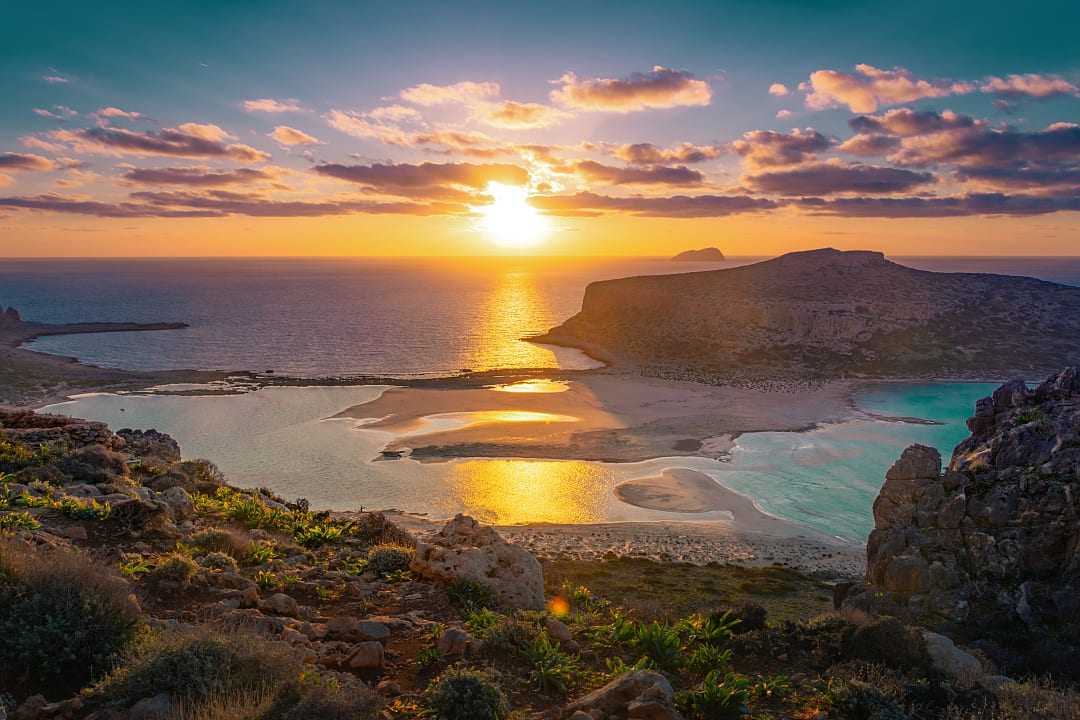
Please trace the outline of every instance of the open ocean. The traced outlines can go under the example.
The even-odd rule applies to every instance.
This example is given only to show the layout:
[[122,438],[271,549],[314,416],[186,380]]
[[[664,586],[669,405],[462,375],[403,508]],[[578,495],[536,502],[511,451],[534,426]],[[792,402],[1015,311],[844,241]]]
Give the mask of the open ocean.
[[[723,263],[677,263],[663,259],[577,258],[368,259],[287,259],[0,260],[0,305],[16,306],[26,319],[50,322],[99,321],[184,321],[192,327],[177,331],[48,337],[34,342],[35,350],[74,356],[98,365],[136,369],[218,369],[266,371],[307,376],[331,374],[438,374],[503,367],[580,367],[589,363],[580,353],[521,342],[522,337],[547,330],[578,311],[585,286],[591,281],[636,275],[693,271],[738,266],[760,258],[736,258]],[[896,258],[899,262],[927,270],[986,272],[1025,275],[1080,286],[1080,258]]]

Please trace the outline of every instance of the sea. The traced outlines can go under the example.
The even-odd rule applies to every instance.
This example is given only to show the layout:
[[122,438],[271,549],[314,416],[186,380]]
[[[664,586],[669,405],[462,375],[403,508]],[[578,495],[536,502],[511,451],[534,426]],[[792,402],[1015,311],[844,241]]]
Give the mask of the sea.
[[[113,321],[183,321],[191,327],[176,331],[45,337],[31,344],[35,350],[76,357],[98,365],[136,369],[242,369],[305,376],[348,375],[422,376],[498,368],[586,368],[596,363],[579,352],[522,341],[574,315],[588,282],[619,277],[735,267],[760,258],[734,258],[721,263],[678,263],[656,258],[495,258],[423,260],[291,259],[186,259],[0,260],[0,306],[16,306],[26,319],[50,322]],[[671,457],[636,463],[477,458],[434,463],[381,460],[379,451],[391,437],[350,420],[329,419],[345,408],[376,398],[383,387],[273,387],[242,395],[208,396],[90,394],[48,407],[49,411],[108,422],[113,427],[154,427],[175,436],[188,456],[211,457],[236,485],[268,488],[288,497],[306,497],[314,506],[333,509],[394,508],[440,518],[462,511],[498,523],[708,520],[723,517],[723,512],[688,515],[634,508],[619,501],[611,490],[619,482],[676,468],[695,469],[751,499],[763,511],[853,543],[862,543],[872,526],[871,506],[886,469],[908,443],[918,442],[938,447],[946,458],[967,433],[964,421],[995,383],[879,383],[865,387],[855,398],[867,416],[802,432],[760,432],[741,435],[727,460]],[[1025,275],[1080,287],[1080,258],[892,258],[898,262],[925,270]],[[878,419],[878,415],[931,420],[934,424]]]

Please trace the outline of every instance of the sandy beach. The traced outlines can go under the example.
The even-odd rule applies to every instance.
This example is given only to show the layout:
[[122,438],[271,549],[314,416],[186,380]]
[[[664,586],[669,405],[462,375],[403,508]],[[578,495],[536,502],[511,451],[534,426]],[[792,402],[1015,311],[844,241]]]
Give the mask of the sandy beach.
[[844,419],[852,414],[850,398],[854,385],[844,380],[807,387],[714,386],[644,377],[614,370],[584,372],[567,381],[559,391],[507,392],[507,386],[451,388],[392,388],[376,400],[347,409],[338,416],[364,421],[365,427],[385,431],[395,436],[385,449],[392,452],[407,452],[416,460],[435,461],[457,457],[526,457],[631,462],[665,456],[725,457],[735,436],[748,431],[797,431]]

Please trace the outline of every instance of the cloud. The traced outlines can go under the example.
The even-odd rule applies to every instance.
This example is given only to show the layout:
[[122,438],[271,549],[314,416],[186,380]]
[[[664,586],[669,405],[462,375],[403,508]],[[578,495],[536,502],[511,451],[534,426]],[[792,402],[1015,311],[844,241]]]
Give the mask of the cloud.
[[285,99],[262,98],[258,99],[245,100],[242,105],[245,111],[251,113],[259,112],[264,113],[278,113],[303,112],[304,108],[298,100],[294,99]]
[[586,144],[586,149],[597,149],[632,165],[659,165],[675,163],[686,164],[699,163],[714,159],[724,154],[725,148],[713,145],[695,145],[691,143],[684,143],[668,148],[663,148],[651,143],[637,143],[613,146],[609,145]]
[[883,156],[896,150],[900,145],[900,138],[889,134],[864,134],[855,135],[842,143],[837,147],[839,151],[858,156]]
[[[578,161],[570,165],[568,169],[586,180],[617,185],[697,185],[703,183],[704,177],[700,172],[682,166],[669,167],[665,166],[631,167],[622,168],[609,166],[593,161]],[[564,172],[561,168],[556,172]]]
[[773,166],[799,163],[814,157],[816,153],[826,150],[834,144],[832,140],[812,128],[800,129],[796,128],[788,133],[783,133],[772,131],[757,130],[744,133],[741,139],[731,143],[731,148],[754,166]]
[[571,195],[550,195],[534,196],[529,199],[530,204],[551,214],[577,216],[607,212],[621,212],[644,217],[692,218],[715,217],[774,209],[780,205],[772,200],[741,195],[733,196],[706,195],[659,197],[613,197],[587,192],[582,192]]
[[135,120],[144,117],[140,112],[126,111],[116,107],[109,106],[98,109],[93,115],[99,118]]
[[855,65],[855,74],[826,69],[811,73],[809,83],[799,87],[808,91],[805,101],[807,107],[818,111],[839,105],[847,106],[852,112],[863,113],[873,112],[881,105],[890,105],[972,92],[976,86],[972,83],[943,80],[930,81],[918,78],[904,68],[880,69],[868,64]]
[[482,82],[464,81],[449,85],[436,85],[425,83],[416,85],[401,91],[400,96],[403,100],[422,106],[430,106],[450,103],[469,104],[500,96],[501,88],[497,82]]
[[1045,75],[1033,73],[1026,74],[1011,74],[1004,78],[994,76],[988,77],[980,87],[983,92],[995,94],[1010,99],[1028,98],[1039,99],[1046,99],[1063,96],[1080,96],[1080,87],[1058,75]]
[[56,164],[47,158],[38,155],[27,153],[16,153],[8,152],[6,153],[0,153],[0,169],[11,171],[50,171],[56,169]]
[[785,109],[781,109],[776,112],[775,117],[778,119],[786,119],[792,117],[793,115],[792,111]]
[[308,145],[314,145],[323,144],[318,139],[300,130],[287,126],[277,126],[267,135],[283,146]]
[[317,174],[367,186],[388,192],[405,189],[432,188],[443,186],[460,186],[477,190],[485,189],[490,181],[511,185],[527,185],[530,179],[528,171],[516,165],[509,164],[433,163],[416,164],[381,164],[359,165],[327,164],[314,166],[313,171]]
[[704,106],[710,103],[712,94],[711,89],[705,81],[697,79],[689,72],[670,69],[657,65],[649,73],[634,73],[623,79],[599,78],[582,80],[570,71],[554,82],[562,86],[550,93],[552,101],[564,107],[578,110],[625,113],[653,109],[663,109],[684,106]]
[[110,203],[70,197],[56,194],[44,194],[30,197],[0,197],[0,207],[8,207],[110,218],[167,217],[220,217],[223,213],[199,210],[169,210],[136,203]]
[[376,140],[383,143],[403,147],[416,148],[442,154],[458,153],[466,156],[488,158],[512,153],[514,148],[481,132],[447,129],[415,129],[405,128],[396,123],[372,117],[371,113],[359,113],[350,111],[332,110],[324,116],[330,126],[340,131],[358,138]]
[[33,108],[33,112],[38,115],[45,118],[61,121],[79,116],[79,113],[71,108],[63,105],[55,105],[51,111],[43,108]]
[[1056,162],[1074,162],[1080,159],[1080,125],[1068,123],[1055,123],[1042,130],[1030,132],[1019,131],[1011,128],[993,128],[983,125],[912,136],[903,138],[901,148],[888,158],[892,161],[902,165],[923,166],[940,163],[952,163],[966,166],[999,167],[1025,163],[1046,164]]
[[873,194],[909,191],[919,186],[934,183],[936,179],[933,174],[896,168],[847,163],[836,159],[828,161],[810,163],[746,176],[742,179],[749,186],[759,191],[784,195],[827,195],[839,193],[869,193]]
[[42,80],[50,84],[67,84],[70,82],[70,78],[60,73],[54,69],[50,69],[49,73],[42,76]]
[[257,169],[243,168],[225,171],[213,171],[205,167],[165,167],[163,168],[132,168],[123,174],[124,179],[133,183],[157,185],[177,185],[207,187],[214,187],[241,184],[250,184],[265,181],[276,181],[281,173],[269,168]]
[[70,145],[77,152],[150,156],[197,157],[230,159],[248,163],[263,162],[270,159],[270,155],[244,144],[227,144],[224,140],[230,136],[218,126],[186,123],[174,128],[143,132],[106,126],[89,128],[73,131],[59,130],[46,134],[47,141],[33,138],[23,138],[23,144],[30,145],[36,142],[55,148],[60,144]]
[[526,103],[507,100],[497,103],[482,103],[474,109],[473,117],[490,126],[508,129],[531,129],[549,127],[558,124],[571,117],[570,114],[553,107],[539,103]]
[[363,116],[376,121],[385,122],[421,122],[422,118],[421,114],[413,108],[401,105],[393,104],[386,106],[378,107],[363,114]]
[[1080,195],[1080,162],[1060,165],[1045,165],[1021,163],[1010,166],[1000,167],[959,167],[956,172],[957,178],[962,181],[989,187],[1013,189],[1046,189],[1061,186],[1072,187]]
[[981,215],[1003,215],[1026,216],[1065,211],[1080,211],[1080,196],[1062,197],[1050,197],[1026,195],[1006,195],[998,193],[983,193],[952,197],[919,197],[897,198],[860,197],[826,200],[819,198],[802,198],[796,204],[813,214],[852,217],[908,218],[930,218]]
[[905,137],[920,135],[947,130],[970,128],[982,124],[970,117],[947,110],[939,113],[935,111],[916,111],[905,107],[888,111],[881,115],[876,116],[860,115],[848,121],[849,126],[858,133],[885,133]]
[[775,97],[782,97],[787,96],[790,92],[789,88],[785,85],[781,83],[772,83],[768,89],[769,94]]

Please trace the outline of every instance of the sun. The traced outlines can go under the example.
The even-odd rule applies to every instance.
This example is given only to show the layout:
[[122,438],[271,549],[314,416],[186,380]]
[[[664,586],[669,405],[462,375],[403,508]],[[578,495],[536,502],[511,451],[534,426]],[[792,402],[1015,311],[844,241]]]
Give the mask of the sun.
[[497,245],[509,248],[527,248],[539,244],[550,231],[548,219],[527,202],[528,190],[524,187],[508,185],[496,182],[489,182],[486,192],[494,198],[492,204],[477,208],[483,217],[479,225],[481,229],[488,233]]

